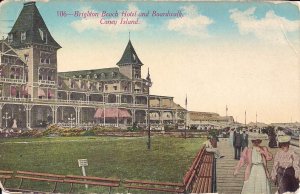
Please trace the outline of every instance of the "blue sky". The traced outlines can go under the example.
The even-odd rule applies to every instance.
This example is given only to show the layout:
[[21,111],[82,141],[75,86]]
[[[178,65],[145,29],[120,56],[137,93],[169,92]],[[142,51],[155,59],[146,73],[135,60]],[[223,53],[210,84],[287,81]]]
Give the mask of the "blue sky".
[[[106,32],[95,30],[85,30],[84,33],[77,32],[74,28],[70,27],[71,23],[80,19],[77,17],[69,17],[63,18],[57,16],[57,11],[61,10],[66,11],[69,13],[86,8],[100,12],[106,10],[104,11],[128,10],[128,3],[136,6],[141,12],[145,12],[155,10],[159,12],[165,12],[169,10],[175,12],[178,10],[183,10],[183,6],[193,6],[197,9],[198,13],[209,18],[213,21],[207,28],[208,33],[213,38],[235,38],[239,37],[239,31],[237,26],[230,17],[230,13],[229,10],[236,9],[244,11],[250,8],[256,8],[254,15],[258,20],[264,18],[268,11],[273,10],[276,15],[292,21],[299,20],[299,9],[296,5],[289,3],[275,4],[270,2],[262,3],[236,2],[227,3],[225,2],[187,2],[183,3],[179,2],[136,2],[132,3],[128,2],[118,2],[82,1],[74,1],[71,3],[64,1],[51,0],[44,2],[38,2],[37,5],[51,31],[59,36],[64,36],[66,33],[72,36],[79,36],[83,39],[96,35],[104,35],[106,41],[107,39]],[[184,36],[180,33],[167,33],[171,31],[166,27],[166,23],[173,17],[147,17],[143,20],[147,22],[147,26],[142,29],[143,33],[137,33],[134,36],[134,31],[142,31],[140,30],[132,30],[133,36],[140,37],[144,40],[155,38],[165,39],[182,38],[192,39],[190,37]],[[15,11],[19,12],[23,6],[20,1],[6,1],[8,2],[3,4],[0,9],[0,17],[9,20],[15,20],[17,16]],[[1,31],[8,32],[9,28],[14,23],[10,22],[5,26],[2,21],[1,26]],[[299,34],[299,30],[292,32],[291,37],[295,38],[295,34]],[[127,34],[122,31],[117,36],[127,36]],[[160,33],[159,38],[155,33]]]
[[[170,96],[174,96],[175,102],[184,106],[185,96],[188,95],[188,110],[216,112],[224,116],[227,103],[229,114],[239,121],[244,121],[244,113],[247,109],[248,121],[255,121],[255,113],[258,112],[258,120],[269,123],[274,122],[281,122],[300,121],[300,26],[299,3],[281,2],[176,2],[128,2],[76,1],[38,0],[37,6],[53,37],[63,47],[58,52],[58,71],[65,71],[114,67],[120,58],[128,41],[128,32],[131,31],[131,40],[139,57],[144,64],[142,72],[144,78],[149,67],[154,84],[151,90],[153,94]],[[111,12],[126,10],[168,12],[176,12],[180,10],[184,12],[184,18],[166,17],[144,17],[140,25],[120,25],[112,26],[99,24],[99,18],[93,19],[76,18],[72,16],[64,17],[57,17],[57,11],[66,11],[70,13],[77,11],[87,11],[87,10],[100,12],[104,11]],[[5,0],[0,6],[0,20],[15,20],[23,6],[23,1]],[[0,22],[0,33],[9,31],[14,22]]]

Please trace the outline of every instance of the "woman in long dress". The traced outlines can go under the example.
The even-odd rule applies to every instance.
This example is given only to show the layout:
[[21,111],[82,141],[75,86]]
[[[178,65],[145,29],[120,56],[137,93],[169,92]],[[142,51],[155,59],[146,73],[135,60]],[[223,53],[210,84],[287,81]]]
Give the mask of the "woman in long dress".
[[274,161],[273,170],[272,168],[271,177],[272,179],[278,187],[278,193],[281,194],[287,192],[293,192],[297,191],[298,188],[299,190],[299,178],[300,172],[299,161],[299,157],[296,155],[294,151],[289,149],[290,141],[291,137],[289,136],[280,136],[278,139],[280,149],[278,151],[275,156]]
[[245,148],[240,159],[240,160],[237,165],[234,172],[234,175],[237,175],[238,172],[243,165],[246,164],[244,183],[241,194],[269,194],[271,193],[269,180],[267,179],[270,177],[268,172],[267,169],[267,160],[271,160],[272,158],[272,154],[268,151],[267,147],[264,147],[260,146],[261,141],[260,137],[257,136],[252,138],[252,142],[253,146],[252,148]]

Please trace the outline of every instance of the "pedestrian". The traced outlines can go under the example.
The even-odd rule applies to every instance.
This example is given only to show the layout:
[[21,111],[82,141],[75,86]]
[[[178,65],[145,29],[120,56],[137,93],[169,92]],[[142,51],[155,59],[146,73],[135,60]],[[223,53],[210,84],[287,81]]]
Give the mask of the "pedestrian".
[[229,133],[229,140],[228,140],[230,147],[233,147],[233,140],[234,132],[234,128],[232,128]]
[[218,149],[216,145],[216,139],[211,137],[212,136],[208,136],[207,141],[206,140],[203,144],[205,145],[206,152],[213,153],[214,153],[214,157],[217,159],[219,159],[225,157],[221,155],[219,150]]
[[241,147],[242,151],[247,147],[248,147],[248,135],[245,130],[243,130],[242,137]]
[[241,149],[242,137],[240,133],[240,129],[238,128],[234,133],[233,138],[234,154],[234,159],[239,160],[240,158]]
[[287,192],[294,192],[298,190],[299,188],[299,179],[300,171],[299,162],[299,158],[295,152],[289,148],[291,137],[286,135],[278,137],[279,147],[280,148],[276,154],[274,159],[274,163],[271,175],[272,180],[274,181],[278,188],[278,193],[281,194]]
[[270,148],[274,148],[277,147],[276,133],[275,132],[274,128],[270,128],[268,132],[268,134],[269,144],[268,144]]
[[269,174],[267,168],[267,161],[272,159],[272,154],[269,152],[267,147],[260,146],[261,141],[262,143],[261,137],[256,135],[256,136],[252,137],[251,140],[253,146],[249,148],[245,148],[238,163],[235,168],[234,175],[235,177],[243,165],[245,164],[247,165],[245,171],[244,182],[241,194],[271,194],[269,179]]

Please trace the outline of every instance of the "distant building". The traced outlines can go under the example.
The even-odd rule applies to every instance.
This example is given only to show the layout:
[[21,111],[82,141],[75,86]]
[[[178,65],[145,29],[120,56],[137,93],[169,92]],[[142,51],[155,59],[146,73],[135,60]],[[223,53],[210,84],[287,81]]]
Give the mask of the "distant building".
[[[34,2],[27,2],[24,6],[14,25],[8,35],[7,39],[0,41],[1,64],[0,67],[0,119],[0,127],[11,127],[15,118],[18,127],[27,128],[41,127],[50,124],[70,125],[79,127],[89,126],[97,124],[104,125],[131,125],[134,123],[143,124],[147,124],[148,89],[145,79],[141,78],[141,71],[143,64],[137,54],[130,40],[129,41],[120,60],[116,63],[117,67],[87,70],[63,72],[57,72],[57,67],[59,63],[57,56],[57,52],[61,47],[54,39],[50,33],[45,23]],[[185,116],[185,109],[173,102],[173,97],[156,95],[151,94],[149,99],[150,103],[150,123],[167,124],[183,123]],[[83,68],[87,64],[82,64]]]
[[220,128],[226,127],[229,126],[234,125],[234,118],[231,116],[220,116],[219,114],[210,112],[204,112],[188,111],[187,118],[187,125],[193,128],[201,129]]

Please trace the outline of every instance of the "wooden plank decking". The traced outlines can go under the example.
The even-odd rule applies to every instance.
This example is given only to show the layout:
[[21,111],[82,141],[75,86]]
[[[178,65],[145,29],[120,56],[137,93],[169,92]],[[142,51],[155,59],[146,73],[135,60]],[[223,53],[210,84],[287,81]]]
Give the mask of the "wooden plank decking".
[[[245,166],[244,166],[236,177],[233,176],[234,168],[239,160],[234,160],[234,151],[233,147],[231,147],[227,141],[229,139],[221,139],[218,143],[218,147],[222,155],[226,156],[225,157],[221,159],[217,160],[217,192],[220,194],[240,194],[242,189],[244,177],[244,174]],[[273,159],[272,161],[268,161],[268,169],[270,173],[273,166]],[[275,193],[276,192],[276,188],[274,184],[275,183],[271,183],[271,193]],[[277,150],[277,148],[269,148],[269,149],[273,155],[273,157]],[[267,145],[267,141],[263,141],[262,145]]]

